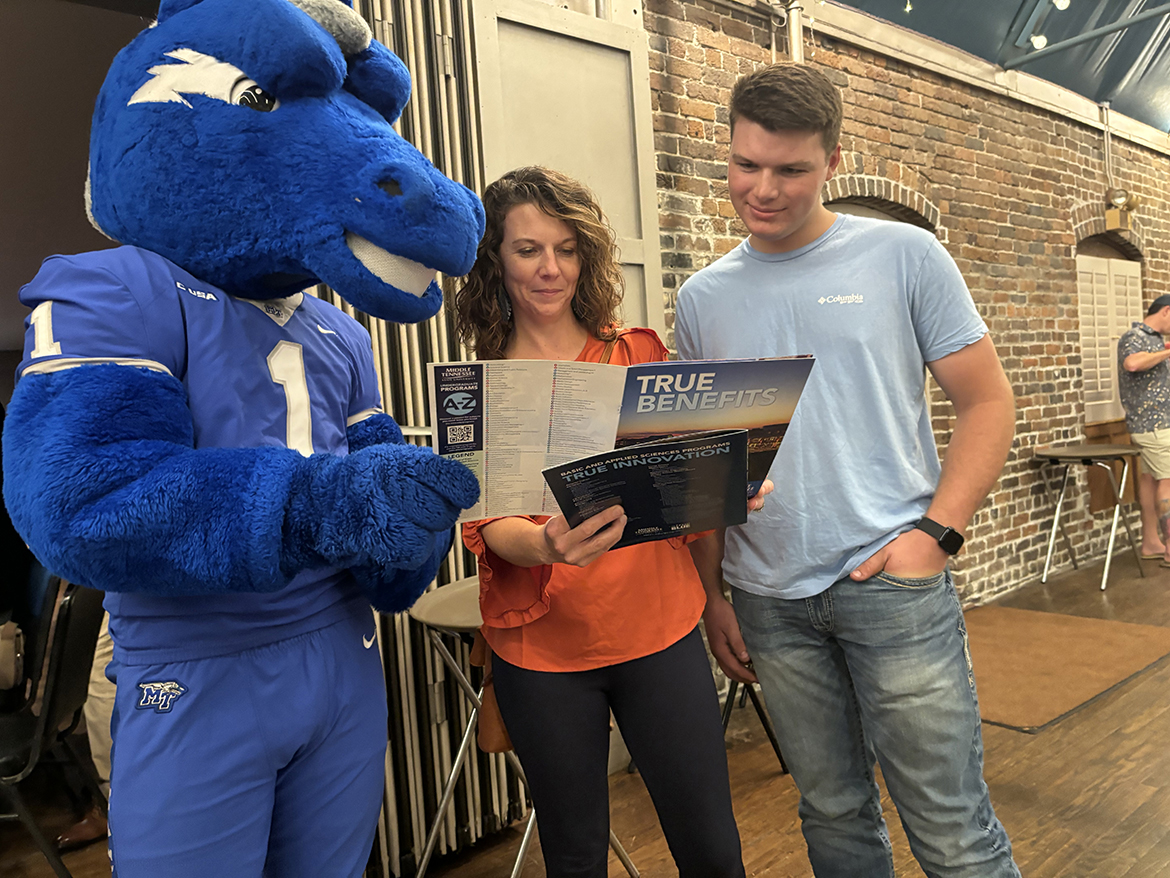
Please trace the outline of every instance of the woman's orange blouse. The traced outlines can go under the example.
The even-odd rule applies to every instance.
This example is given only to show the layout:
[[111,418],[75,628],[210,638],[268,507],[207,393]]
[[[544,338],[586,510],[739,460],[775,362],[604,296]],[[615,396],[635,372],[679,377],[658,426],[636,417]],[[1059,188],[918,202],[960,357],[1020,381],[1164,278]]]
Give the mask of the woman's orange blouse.
[[[685,544],[698,535],[635,545],[607,552],[585,568],[559,564],[528,568],[514,566],[493,553],[483,541],[480,529],[495,518],[463,524],[463,542],[478,558],[483,633],[494,652],[511,664],[530,670],[563,672],[593,669],[650,655],[675,643],[695,628],[706,604],[702,585]],[[609,361],[619,365],[667,360],[667,350],[651,329],[634,328],[622,330]],[[576,360],[599,363],[606,344],[592,337]],[[548,520],[548,515],[527,518],[538,525]]]

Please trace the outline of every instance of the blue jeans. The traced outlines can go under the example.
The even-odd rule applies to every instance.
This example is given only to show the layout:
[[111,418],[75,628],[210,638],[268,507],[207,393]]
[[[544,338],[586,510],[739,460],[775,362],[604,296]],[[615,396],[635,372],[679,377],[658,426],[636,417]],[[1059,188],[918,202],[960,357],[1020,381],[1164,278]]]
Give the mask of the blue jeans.
[[736,614],[783,751],[801,795],[799,813],[816,878],[886,878],[895,874],[874,773],[875,756],[918,861],[929,878],[1020,878],[1006,833],[994,814],[982,772],[983,751],[978,707],[962,612],[949,572],[923,579],[899,579],[882,573],[860,584],[844,578],[816,597],[786,601],[733,589]]

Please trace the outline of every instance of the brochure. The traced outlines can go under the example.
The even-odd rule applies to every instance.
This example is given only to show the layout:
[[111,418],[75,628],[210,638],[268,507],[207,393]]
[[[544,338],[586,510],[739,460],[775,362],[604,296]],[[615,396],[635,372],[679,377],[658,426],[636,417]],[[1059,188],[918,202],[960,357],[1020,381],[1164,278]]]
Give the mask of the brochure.
[[661,362],[625,365],[536,360],[491,360],[429,365],[430,414],[436,452],[466,464],[480,480],[481,500],[461,516],[461,521],[508,515],[555,515],[560,511],[555,497],[542,476],[543,471],[572,461],[632,445],[700,431],[740,429],[748,430],[748,493],[752,494],[767,475],[815,361],[810,356],[777,359]]
[[744,523],[747,517],[746,481],[748,448],[746,429],[706,432],[634,445],[548,469],[543,474],[571,527],[612,505],[621,504],[628,518],[623,535],[613,548]]

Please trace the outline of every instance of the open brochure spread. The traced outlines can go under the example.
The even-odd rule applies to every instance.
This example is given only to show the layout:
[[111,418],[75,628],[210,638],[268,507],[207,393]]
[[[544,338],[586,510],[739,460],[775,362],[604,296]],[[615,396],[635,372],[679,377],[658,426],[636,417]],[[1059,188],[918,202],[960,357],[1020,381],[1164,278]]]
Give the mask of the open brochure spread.
[[812,356],[773,359],[663,362],[625,365],[535,360],[502,360],[429,364],[431,420],[437,452],[467,465],[481,482],[481,501],[461,515],[461,521],[508,515],[554,515],[562,511],[542,474],[545,470],[632,445],[656,442],[702,431],[747,430],[748,472],[736,480],[745,502],[766,476],[814,363]]

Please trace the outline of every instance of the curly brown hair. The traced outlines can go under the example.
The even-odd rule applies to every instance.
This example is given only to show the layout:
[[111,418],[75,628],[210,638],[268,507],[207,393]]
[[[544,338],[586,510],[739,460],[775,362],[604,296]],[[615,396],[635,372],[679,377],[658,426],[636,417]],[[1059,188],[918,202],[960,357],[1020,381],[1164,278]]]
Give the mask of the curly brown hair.
[[593,194],[586,186],[558,172],[541,167],[524,167],[509,172],[488,186],[482,197],[487,223],[473,267],[452,296],[456,329],[461,340],[481,359],[501,359],[515,324],[501,310],[500,295],[504,288],[500,250],[503,240],[505,219],[510,210],[524,204],[532,204],[551,217],[564,221],[576,235],[581,267],[572,304],[573,315],[592,336],[607,341],[616,337],[624,284],[614,234]]

